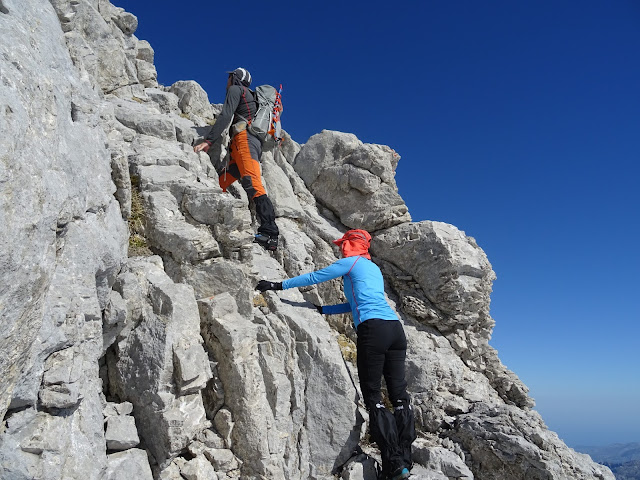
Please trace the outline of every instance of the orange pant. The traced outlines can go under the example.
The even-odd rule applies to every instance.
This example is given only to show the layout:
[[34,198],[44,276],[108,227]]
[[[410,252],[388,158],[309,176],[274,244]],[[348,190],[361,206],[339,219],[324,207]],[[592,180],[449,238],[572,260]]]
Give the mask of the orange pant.
[[220,187],[225,191],[233,183],[239,179],[250,199],[267,194],[261,180],[260,162],[259,164],[260,152],[256,145],[250,145],[246,129],[233,137],[230,147],[231,160],[226,170],[220,174],[219,181]]

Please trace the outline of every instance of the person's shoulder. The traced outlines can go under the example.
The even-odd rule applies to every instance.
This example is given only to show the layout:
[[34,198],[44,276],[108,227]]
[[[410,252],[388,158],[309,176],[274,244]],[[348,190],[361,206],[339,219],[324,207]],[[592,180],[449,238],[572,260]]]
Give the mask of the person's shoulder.
[[362,265],[364,269],[365,268],[369,270],[374,269],[379,270],[379,266],[374,262],[366,257],[362,256],[361,259],[358,263]]
[[334,265],[350,265],[355,261],[357,257],[350,256],[352,257],[344,257],[339,259],[334,262]]
[[238,85],[232,85],[228,88],[227,92],[227,96],[241,96],[244,88]]
[[344,257],[335,262],[335,263],[346,264],[350,266],[356,263],[360,263],[363,260],[369,261],[366,258],[366,257],[355,255],[354,256]]

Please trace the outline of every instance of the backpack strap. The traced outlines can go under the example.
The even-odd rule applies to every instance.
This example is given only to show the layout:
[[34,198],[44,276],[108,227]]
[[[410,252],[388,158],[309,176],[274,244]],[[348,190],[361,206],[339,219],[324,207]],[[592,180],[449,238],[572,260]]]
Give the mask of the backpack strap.
[[[252,117],[250,109],[248,103],[246,99],[245,92],[247,88],[243,86],[243,90],[242,97],[243,99],[248,112],[248,116]],[[252,121],[252,118],[249,118],[247,121],[248,125],[251,125]]]

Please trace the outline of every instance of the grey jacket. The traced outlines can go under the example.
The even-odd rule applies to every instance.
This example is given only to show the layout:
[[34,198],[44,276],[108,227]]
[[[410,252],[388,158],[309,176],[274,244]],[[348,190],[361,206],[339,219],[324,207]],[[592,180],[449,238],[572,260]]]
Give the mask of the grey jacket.
[[257,109],[257,103],[252,92],[246,87],[235,82],[228,89],[222,111],[215,123],[205,138],[206,141],[215,142],[229,126],[240,121],[245,121],[249,122],[253,119]]

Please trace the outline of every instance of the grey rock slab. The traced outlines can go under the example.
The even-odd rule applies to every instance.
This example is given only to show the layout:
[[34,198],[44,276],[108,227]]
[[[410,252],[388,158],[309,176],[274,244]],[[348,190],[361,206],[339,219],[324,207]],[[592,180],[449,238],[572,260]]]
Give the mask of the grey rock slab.
[[153,104],[144,104],[134,101],[129,101],[115,97],[111,97],[110,101],[114,103],[116,119],[125,126],[142,134],[166,140],[173,141],[177,139],[175,125],[171,118],[159,112],[159,109],[150,107]]
[[80,355],[76,355],[73,348],[67,348],[54,353],[47,358],[44,365],[44,371],[42,383],[42,387],[39,393],[40,404],[44,409],[51,408],[61,409],[75,407],[82,399],[82,395],[79,382],[82,375],[83,362]]
[[138,20],[136,16],[121,9],[122,11],[112,17],[113,21],[115,22],[125,35],[132,35],[136,30],[138,26]]
[[[304,182],[296,172],[292,165],[301,147],[285,133],[285,140],[283,144],[277,147],[273,144],[270,148],[265,145],[263,152],[271,154],[275,163],[277,164],[288,179],[289,183],[297,201],[300,205],[305,207],[304,210],[307,215],[311,214],[315,210],[316,202],[315,198],[307,188]],[[265,175],[270,174],[266,171]]]
[[493,349],[488,343],[494,324],[489,312],[492,286],[495,275],[485,254],[472,237],[468,237],[454,226],[440,222],[425,221],[417,223],[407,223],[390,228],[373,237],[371,251],[381,265],[384,274],[400,297],[400,303],[404,312],[435,328],[445,335],[462,360],[473,370],[484,372],[493,386],[505,400],[523,406],[532,406],[533,402],[527,395],[528,389],[516,376],[502,365]]
[[[243,471],[257,474],[270,468],[285,468],[300,475],[330,475],[342,450],[354,448],[351,432],[356,421],[355,404],[337,400],[345,397],[355,399],[356,394],[336,341],[325,323],[311,306],[303,308],[304,301],[298,291],[281,292],[284,301],[280,302],[272,295],[267,296],[267,302],[277,315],[268,315],[260,320],[258,326],[243,320],[235,312],[235,303],[230,296],[223,294],[214,298],[200,301],[201,315],[204,321],[203,334],[209,349],[214,352],[225,391],[228,407],[233,414],[233,429],[231,433],[231,448],[243,462]],[[299,464],[285,464],[267,452],[296,450]],[[255,398],[252,407],[243,402],[243,398]],[[304,434],[300,431],[303,420],[306,426]],[[258,376],[259,365],[263,365],[263,373]],[[250,352],[257,348],[257,359]],[[235,362],[230,362],[225,358],[236,358]],[[302,433],[304,441],[297,440]],[[310,463],[313,472],[307,470]]]
[[170,92],[167,92],[159,88],[146,88],[145,92],[149,99],[158,105],[161,112],[166,114],[170,113],[179,114],[180,110],[178,104],[179,99],[176,95]]
[[138,40],[137,47],[137,59],[144,60],[152,64],[154,63],[154,51],[152,47],[148,41],[144,40]]
[[129,167],[126,155],[121,150],[113,148],[115,149],[111,149],[111,158],[112,178],[116,186],[115,196],[119,203],[123,219],[128,219],[131,214],[131,205],[132,197],[131,180],[129,171]]
[[326,206],[338,216],[343,224],[351,228],[360,228],[373,231],[406,222],[411,220],[407,207],[397,191],[394,175],[399,157],[390,147],[362,143],[354,135],[324,130],[322,133],[312,136],[295,157],[294,167],[316,199]]
[[232,441],[231,436],[234,426],[233,417],[231,411],[225,408],[220,408],[215,415],[213,422],[222,439],[226,445],[231,445]]
[[393,227],[375,236],[372,242],[372,252],[377,257],[389,261],[413,277],[436,308],[448,315],[462,325],[480,323],[484,326],[494,326],[489,314],[490,293],[495,275],[487,258],[473,238],[467,236],[455,227],[441,222],[424,221],[417,223],[407,223]]
[[286,174],[273,159],[273,152],[263,152],[261,160],[264,183],[266,187],[269,197],[272,201],[277,218],[278,217],[300,218],[304,216],[303,210],[295,194],[292,186]]
[[111,290],[109,301],[103,312],[103,330],[102,339],[103,337],[102,348],[103,354],[113,343],[117,337],[128,325],[129,314],[127,304],[118,291]]
[[[300,150],[301,150],[302,146],[294,140],[291,137],[286,131],[283,131],[283,139],[284,139],[279,148],[279,150],[283,155],[286,162],[292,165],[295,161],[295,159]],[[279,156],[274,155],[277,161]]]
[[203,456],[198,456],[184,463],[184,465],[180,466],[180,474],[187,480],[216,480],[219,478],[213,465]]
[[253,234],[251,230],[251,218],[249,210],[243,201],[235,198],[228,193],[224,193],[218,188],[204,188],[190,185],[184,192],[182,206],[194,220],[212,227],[215,238],[221,245],[227,257],[232,257],[234,252],[238,253],[235,258],[237,259],[241,249],[249,245],[253,240]]
[[[19,408],[26,405],[35,405],[41,381],[45,361],[51,353],[75,344],[77,348],[85,342],[92,344],[91,354],[96,360],[102,348],[94,342],[101,338],[102,311],[107,305],[111,288],[126,256],[126,229],[115,201],[110,203],[106,211],[85,214],[84,218],[70,222],[63,227],[56,243],[57,253],[54,271],[44,297],[44,311],[35,342],[31,343],[30,355],[23,365],[23,374],[14,387],[11,408]],[[58,388],[53,388],[56,397]]]
[[193,287],[197,298],[203,298],[212,297],[224,293],[231,293],[236,300],[238,310],[243,315],[251,315],[253,310],[253,285],[246,280],[246,267],[237,261],[217,258],[201,261],[196,264],[186,263],[179,263],[170,259],[166,259],[166,269],[168,274],[177,282],[187,283]]
[[105,480],[153,480],[152,472],[149,463],[146,452],[140,449],[132,449],[108,455],[108,465],[105,474]]
[[195,183],[198,176],[178,165],[150,165],[148,166],[141,166],[136,169],[139,176],[139,183],[141,192],[152,192],[169,191],[175,198],[177,202],[181,202],[184,192],[190,184]]
[[208,448],[210,449],[205,449],[204,454],[211,464],[215,467],[216,471],[227,472],[238,469],[240,465],[237,459],[231,450],[227,449],[220,449]]
[[176,383],[179,389],[180,395],[184,395],[196,393],[203,389],[212,375],[207,354],[199,343],[193,344],[189,344],[185,342],[180,342],[173,348],[174,360],[174,374]]
[[466,464],[461,456],[441,446],[429,446],[419,440],[413,444],[412,458],[415,462],[430,470],[441,472],[445,478],[454,478],[462,480],[473,480],[474,476],[472,472]]
[[221,256],[220,248],[208,227],[204,225],[194,225],[186,221],[179,208],[173,195],[168,192],[152,192],[143,194],[144,205],[148,216],[145,231],[147,238],[153,246],[171,255],[176,262],[189,262],[193,263]]
[[175,94],[179,99],[179,106],[183,113],[188,114],[192,114],[207,119],[212,119],[215,115],[208,98],[207,94],[197,82],[191,80],[187,81],[178,81],[169,87],[169,91]]
[[[185,480],[180,473],[180,467],[176,463],[172,462],[165,468],[160,472],[159,477],[160,480]],[[212,480],[217,480],[216,478]]]
[[[98,365],[96,359],[91,359],[90,352],[96,347],[87,344],[74,347],[85,349],[82,353],[74,355],[75,361],[82,359],[81,376],[76,383],[69,384],[77,386],[83,397],[81,402],[68,409],[52,409],[50,413],[29,408],[11,413],[5,418],[6,428],[0,435],[0,478],[54,478],[100,480],[106,465],[106,450],[104,436],[100,380],[98,376]],[[71,378],[65,373],[56,373],[56,379]]]
[[133,151],[129,156],[129,162],[134,171],[137,166],[159,165],[163,166],[174,165],[180,165],[191,156],[198,156],[192,151],[185,151],[182,146],[174,141],[170,141],[146,135],[139,134],[133,137],[131,143],[131,147]]
[[120,416],[111,416],[106,419],[106,425],[105,438],[108,450],[126,450],[138,446],[140,442],[137,431],[134,417],[126,415]]
[[548,431],[539,415],[533,411],[525,411],[513,406],[493,406],[480,402],[474,405],[470,412],[459,416],[453,429],[448,436],[461,445],[464,450],[471,453],[467,462],[477,477],[490,480],[502,478],[522,478],[541,479],[545,478],[562,479],[578,478],[585,479],[613,480],[614,476],[608,468],[589,461],[564,445],[555,433]]
[[82,399],[82,398],[79,386],[74,384],[60,384],[56,385],[50,385],[42,388],[39,393],[40,406],[45,409],[68,409],[77,406]]
[[[257,474],[265,474],[268,469],[275,468],[284,476],[278,455],[271,453],[278,451],[277,445],[270,445],[268,432],[274,428],[274,419],[268,402],[257,355],[257,326],[239,315],[233,298],[228,294],[223,294],[214,298],[199,301],[203,326],[203,334],[208,350],[213,352],[218,363],[218,371],[225,388],[227,407],[233,419],[233,427],[230,431],[230,445],[251,470]],[[221,421],[216,417],[215,423],[218,427]],[[222,409],[216,416],[222,415]],[[224,439],[225,434],[221,432]]]
[[174,124],[176,132],[176,137],[178,141],[190,146],[195,145],[195,141],[198,136],[198,133],[195,124],[190,120],[174,114],[171,114],[171,118]]
[[105,407],[103,410],[103,415],[106,417],[123,415],[130,415],[133,411],[133,405],[129,402],[116,403],[114,402],[107,402]]
[[144,86],[149,88],[158,86],[157,77],[157,70],[153,64],[141,59],[136,59],[135,64],[136,64],[137,74],[138,79]]

